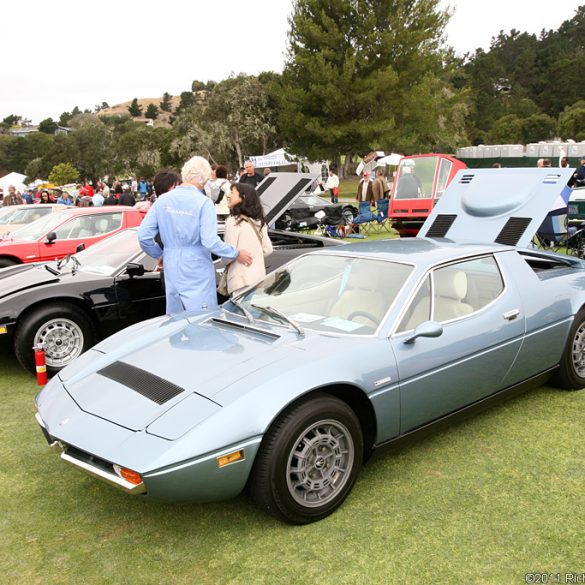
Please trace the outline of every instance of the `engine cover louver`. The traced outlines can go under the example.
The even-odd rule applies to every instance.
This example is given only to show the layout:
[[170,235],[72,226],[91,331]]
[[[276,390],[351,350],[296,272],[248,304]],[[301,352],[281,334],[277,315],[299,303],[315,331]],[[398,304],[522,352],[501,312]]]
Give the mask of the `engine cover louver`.
[[445,237],[450,228],[458,215],[454,214],[450,215],[438,214],[433,223],[429,228],[427,234],[426,232],[426,237]]
[[510,217],[495,240],[496,243],[513,246],[516,246],[518,242],[526,230],[531,221],[531,218]]
[[185,391],[185,389],[140,368],[118,361],[117,361],[98,371],[98,374],[110,379],[130,388],[145,397],[160,405],[166,402]]

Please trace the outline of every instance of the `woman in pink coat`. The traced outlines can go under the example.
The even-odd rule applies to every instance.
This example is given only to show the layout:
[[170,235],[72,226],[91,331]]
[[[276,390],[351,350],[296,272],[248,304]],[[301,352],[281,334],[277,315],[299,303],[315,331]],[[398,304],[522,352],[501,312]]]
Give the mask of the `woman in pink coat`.
[[272,253],[273,249],[268,233],[263,211],[257,191],[250,185],[245,183],[234,183],[228,196],[228,206],[230,210],[230,215],[225,222],[224,242],[238,248],[242,248],[249,251],[253,259],[251,265],[246,265],[234,262],[226,266],[227,276],[227,288],[230,295],[257,283],[266,276],[264,257]]

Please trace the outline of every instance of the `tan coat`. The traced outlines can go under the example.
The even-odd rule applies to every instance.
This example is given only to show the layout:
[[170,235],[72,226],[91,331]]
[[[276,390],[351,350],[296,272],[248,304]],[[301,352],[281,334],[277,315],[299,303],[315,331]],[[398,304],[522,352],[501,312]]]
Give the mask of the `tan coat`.
[[242,220],[239,224],[234,216],[230,216],[226,219],[225,226],[224,242],[234,246],[239,250],[246,250],[252,255],[253,261],[250,266],[234,261],[225,268],[228,272],[227,281],[228,292],[231,293],[247,286],[254,285],[265,277],[266,273],[264,257],[272,253],[273,249],[267,230],[267,226],[265,224],[260,231],[262,238],[261,244],[254,229],[247,221]]
[[384,198],[384,193],[387,189],[387,185],[383,177],[377,176],[373,183],[372,187],[373,191],[374,198],[376,201]]

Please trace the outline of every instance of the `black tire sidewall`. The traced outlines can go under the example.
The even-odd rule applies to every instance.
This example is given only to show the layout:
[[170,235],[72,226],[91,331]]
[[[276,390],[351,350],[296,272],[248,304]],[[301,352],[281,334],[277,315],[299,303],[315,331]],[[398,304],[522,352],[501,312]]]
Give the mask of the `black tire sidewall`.
[[[341,505],[353,487],[363,461],[363,439],[359,421],[349,406],[337,398],[329,396],[324,396],[300,403],[285,419],[285,424],[279,428],[277,436],[274,441],[271,454],[266,455],[271,457],[269,474],[272,497],[281,517],[292,523],[304,524],[321,519],[329,515]],[[350,476],[335,498],[323,506],[315,508],[304,507],[294,500],[289,491],[286,474],[289,457],[301,432],[311,425],[319,421],[328,419],[335,420],[343,424],[348,430],[354,442],[354,459]]]
[[567,341],[560,363],[560,368],[553,380],[554,384],[562,388],[569,389],[578,389],[585,388],[585,378],[578,375],[574,368],[572,353],[575,336],[578,330],[585,325],[585,309],[581,309],[575,316],[573,323],[568,334]]
[[[76,306],[64,303],[50,304],[34,309],[23,317],[18,324],[14,338],[14,350],[19,363],[30,372],[36,373],[33,348],[32,349],[35,336],[44,323],[59,317],[67,318],[76,323],[82,331],[84,337],[81,354],[95,344],[96,336],[94,327],[89,317],[80,309]],[[50,376],[55,374],[63,368],[52,367],[47,365],[47,372]]]

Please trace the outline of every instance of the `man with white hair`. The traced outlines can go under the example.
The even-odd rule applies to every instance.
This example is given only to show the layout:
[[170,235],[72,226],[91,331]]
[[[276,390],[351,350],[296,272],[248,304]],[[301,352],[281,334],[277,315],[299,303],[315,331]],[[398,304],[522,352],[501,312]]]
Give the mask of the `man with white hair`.
[[[224,243],[218,236],[216,214],[213,203],[205,194],[203,189],[211,174],[211,167],[206,159],[194,155],[182,168],[182,183],[157,200],[146,215],[139,229],[138,235],[141,248],[152,257],[164,260],[164,273],[166,293],[166,313],[172,314],[184,311],[198,311],[217,307],[215,272],[211,254],[249,265],[253,261],[250,253]],[[164,249],[154,240],[158,233]]]
[[255,167],[251,160],[245,160],[244,165],[245,173],[239,177],[239,182],[248,184],[255,188],[265,178],[255,171]]

